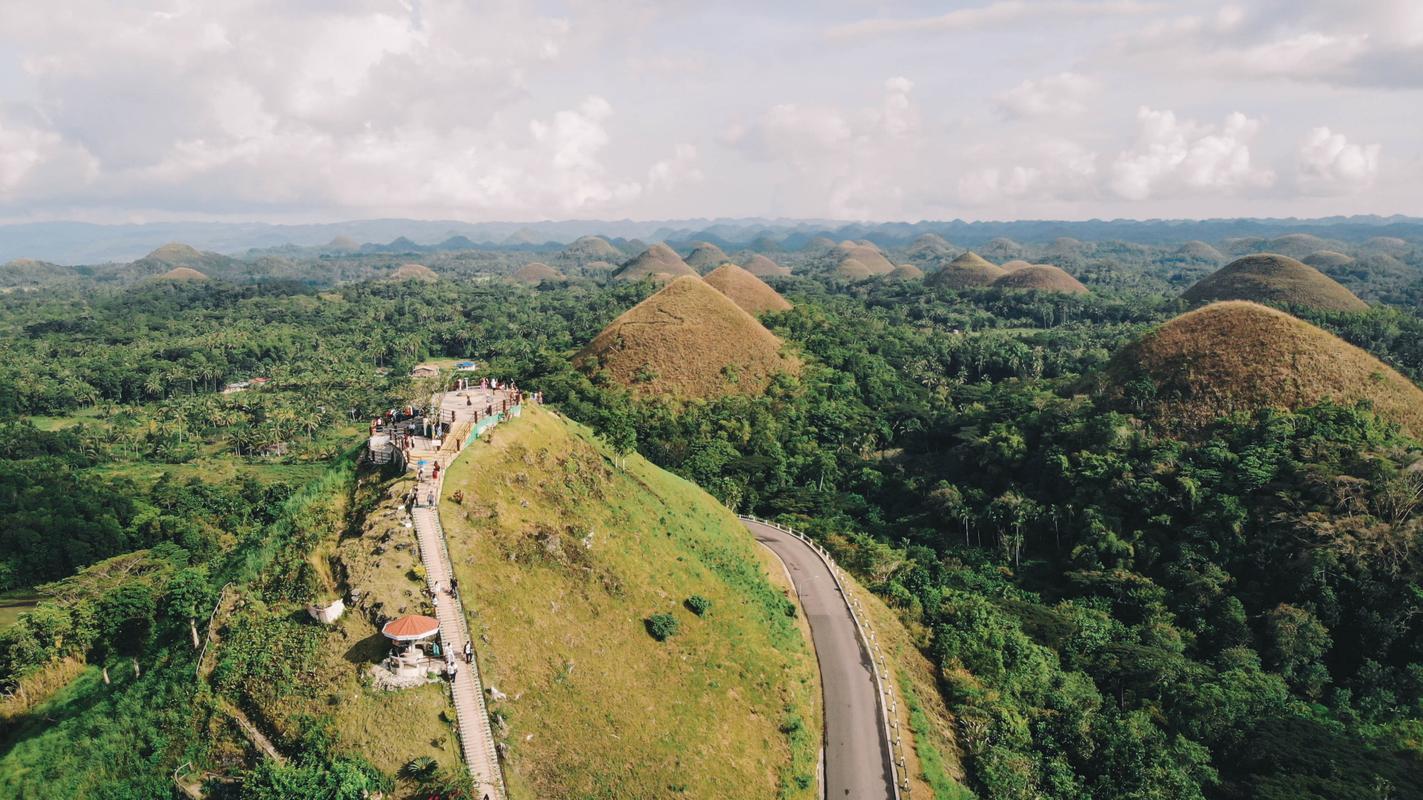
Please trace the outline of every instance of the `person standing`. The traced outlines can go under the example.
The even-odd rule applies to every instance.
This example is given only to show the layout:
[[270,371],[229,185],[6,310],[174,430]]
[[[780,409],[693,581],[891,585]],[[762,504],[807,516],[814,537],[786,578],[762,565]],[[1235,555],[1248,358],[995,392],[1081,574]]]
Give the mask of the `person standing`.
[[464,653],[466,664],[472,664],[472,658],[473,652],[472,643],[468,640],[466,640],[464,648]]

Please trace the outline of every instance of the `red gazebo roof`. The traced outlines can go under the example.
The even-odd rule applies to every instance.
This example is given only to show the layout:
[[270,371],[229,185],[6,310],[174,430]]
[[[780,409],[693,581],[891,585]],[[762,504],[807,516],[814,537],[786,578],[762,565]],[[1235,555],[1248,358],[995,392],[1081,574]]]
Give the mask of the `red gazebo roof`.
[[438,633],[440,623],[436,619],[422,615],[407,615],[388,622],[382,628],[383,635],[395,641],[414,641],[430,637]]

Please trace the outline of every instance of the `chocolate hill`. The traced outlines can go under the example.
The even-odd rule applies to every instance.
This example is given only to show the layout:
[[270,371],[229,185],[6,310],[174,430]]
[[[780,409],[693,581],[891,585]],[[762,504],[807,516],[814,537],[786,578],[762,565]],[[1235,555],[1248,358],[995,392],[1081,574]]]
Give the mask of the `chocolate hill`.
[[700,273],[705,273],[731,260],[722,249],[713,243],[705,242],[696,242],[691,253],[686,257],[685,263]]
[[562,273],[545,263],[536,261],[524,265],[509,276],[516,281],[536,285],[549,281],[561,282],[568,280]]
[[1287,256],[1266,253],[1247,256],[1234,261],[1189,288],[1181,297],[1191,303],[1204,303],[1222,300],[1244,300],[1263,303],[1298,306],[1327,311],[1363,311],[1369,307],[1347,289],[1314,268]]
[[726,296],[698,276],[681,276],[613,321],[574,358],[577,365],[588,372],[600,371],[638,395],[660,395],[683,399],[711,398],[729,395],[755,395],[764,392],[776,374],[799,372],[799,360],[781,354],[782,341]]
[[891,281],[916,281],[924,279],[925,273],[917,267],[911,264],[900,264],[892,271],[884,276],[884,280]]
[[833,257],[837,260],[837,268],[846,261],[851,260],[859,262],[869,272],[868,276],[889,274],[894,268],[894,264],[889,261],[878,247],[867,241],[858,242],[844,241],[837,245],[832,252]]
[[640,254],[625,264],[612,276],[618,281],[634,281],[650,278],[659,283],[666,282],[680,276],[690,276],[699,277],[698,273],[684,262],[678,254],[665,244],[659,243],[650,246]]
[[560,258],[579,263],[594,261],[606,261],[619,262],[625,259],[625,254],[605,239],[597,236],[588,235],[580,237],[564,248],[559,254]]
[[927,285],[958,289],[980,286],[987,286],[1007,273],[1000,267],[987,261],[973,251],[966,251],[939,270],[930,274],[926,278]]
[[734,264],[726,263],[706,275],[704,280],[729,298],[741,308],[754,316],[767,312],[789,310],[793,306],[773,289],[747,270]]
[[777,277],[784,277],[792,275],[792,271],[769,258],[760,254],[753,254],[742,266],[748,272],[760,278]]
[[438,281],[439,275],[426,266],[414,263],[408,263],[400,266],[388,276],[388,280],[395,281],[401,281],[416,280],[428,282]]
[[1423,435],[1423,390],[1370,354],[1321,329],[1278,310],[1250,302],[1226,300],[1178,316],[1117,353],[1104,372],[1100,392],[1125,403],[1128,388],[1146,379],[1153,389],[1148,399],[1132,398],[1169,428],[1196,429],[1223,415],[1272,407],[1292,410],[1328,401],[1350,405],[1367,400],[1376,412],[1416,437]]
[[1075,278],[1060,268],[1050,265],[1038,264],[1025,267],[1009,272],[993,281],[992,286],[999,288],[1017,289],[1074,294],[1085,294],[1090,291]]
[[197,270],[187,267],[176,267],[158,276],[156,280],[180,282],[205,281],[209,279],[207,275]]

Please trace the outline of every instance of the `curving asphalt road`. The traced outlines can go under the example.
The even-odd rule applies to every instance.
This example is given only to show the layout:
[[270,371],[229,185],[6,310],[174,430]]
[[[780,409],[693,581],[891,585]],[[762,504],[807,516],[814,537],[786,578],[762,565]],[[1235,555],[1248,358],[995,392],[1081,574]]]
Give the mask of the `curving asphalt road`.
[[894,798],[890,748],[881,721],[878,696],[868,653],[861,646],[853,619],[827,566],[810,546],[794,536],[767,525],[741,520],[757,540],[771,549],[785,563],[808,619],[821,673],[825,712],[825,795],[828,799],[877,800]]

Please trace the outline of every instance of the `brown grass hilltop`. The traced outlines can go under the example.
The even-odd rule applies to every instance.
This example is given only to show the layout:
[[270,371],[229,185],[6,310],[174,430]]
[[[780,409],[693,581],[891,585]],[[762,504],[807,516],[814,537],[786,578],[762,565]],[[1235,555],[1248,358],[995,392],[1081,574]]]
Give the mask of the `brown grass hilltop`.
[[559,254],[561,258],[577,262],[590,261],[622,261],[625,257],[624,253],[605,239],[599,236],[585,235],[577,239],[564,248]]
[[834,276],[842,280],[853,282],[862,281],[874,277],[874,273],[862,262],[853,258],[848,258],[841,261],[835,269]]
[[732,263],[726,263],[705,276],[705,281],[730,299],[739,307],[754,316],[767,312],[789,310],[793,306],[773,289],[747,270]]
[[562,273],[545,263],[536,261],[527,264],[511,274],[511,278],[520,282],[537,285],[547,281],[561,282],[568,280]]
[[1346,254],[1328,250],[1322,250],[1310,254],[1301,261],[1310,266],[1320,269],[1345,266],[1353,262],[1354,258]]
[[438,274],[426,266],[414,263],[408,263],[400,266],[389,275],[388,279],[394,281],[402,281],[415,280],[433,282],[438,280]]
[[929,275],[926,279],[927,285],[959,289],[980,286],[986,286],[1007,273],[1000,267],[984,259],[973,251],[966,251],[939,270]]
[[761,254],[753,254],[742,266],[748,272],[760,278],[777,277],[786,277],[792,274],[791,269],[781,265],[769,258]]
[[678,254],[665,244],[658,243],[650,246],[636,257],[629,261],[614,274],[614,279],[622,281],[635,281],[648,278],[660,283],[666,282],[680,276],[689,276],[700,277],[698,273],[684,262]]
[[1073,276],[1056,266],[1041,264],[1035,264],[1008,273],[995,280],[992,285],[997,288],[1019,289],[1074,294],[1085,294],[1090,291]]
[[145,259],[177,265],[198,261],[204,259],[204,253],[186,244],[174,242],[162,245],[147,255]]
[[924,279],[925,273],[917,267],[911,264],[901,264],[883,278],[888,281],[916,281]]
[[1368,248],[1392,252],[1402,252],[1408,250],[1410,246],[1408,241],[1398,237],[1379,236],[1368,239],[1365,244]]
[[1204,242],[1197,240],[1192,240],[1184,243],[1178,247],[1175,253],[1179,257],[1192,260],[1210,262],[1218,264],[1225,260],[1225,256],[1216,248]]
[[906,249],[906,256],[913,261],[922,262],[930,262],[947,256],[956,249],[946,240],[937,234],[931,233],[926,233],[914,239]]
[[1103,393],[1120,398],[1124,387],[1141,378],[1149,379],[1156,389],[1152,410],[1161,421],[1182,429],[1198,428],[1220,416],[1267,407],[1298,409],[1328,400],[1346,405],[1369,400],[1380,416],[1401,425],[1411,436],[1423,436],[1423,390],[1368,353],[1323,330],[1280,311],[1249,302],[1227,300],[1176,317],[1118,353],[1104,372]]
[[867,241],[855,242],[846,240],[837,245],[832,252],[839,263],[838,266],[848,260],[857,261],[867,269],[870,275],[886,275],[894,269],[894,264],[889,261],[878,247]]
[[692,250],[685,260],[686,264],[700,273],[705,273],[731,260],[718,245],[708,242],[695,242]]
[[1365,311],[1369,306],[1344,287],[1315,269],[1290,257],[1276,254],[1256,254],[1237,259],[1189,288],[1181,297],[1191,303],[1203,303],[1221,300],[1244,300],[1266,303],[1298,306],[1330,311]]
[[676,279],[616,319],[575,357],[575,363],[585,370],[602,370],[618,383],[641,395],[664,395],[685,399],[710,398],[734,394],[751,395],[763,393],[777,372],[799,372],[799,361],[781,354],[782,341],[715,288],[695,275]]
[[156,280],[182,282],[204,281],[208,280],[208,276],[197,270],[187,267],[180,266],[172,269],[158,276]]
[[1007,272],[1011,272],[1032,266],[1032,263],[1022,259],[1015,259],[1005,262],[1000,265],[1003,270]]

